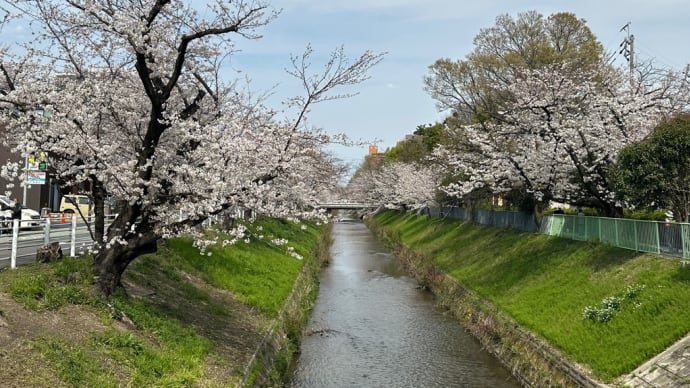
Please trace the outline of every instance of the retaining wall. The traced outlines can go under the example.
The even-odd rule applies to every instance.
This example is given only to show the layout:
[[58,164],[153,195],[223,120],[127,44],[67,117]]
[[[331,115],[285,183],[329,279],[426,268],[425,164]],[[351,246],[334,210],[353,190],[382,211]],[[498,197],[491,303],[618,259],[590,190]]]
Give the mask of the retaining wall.
[[291,291],[280,310],[278,316],[269,329],[243,372],[242,377],[235,387],[282,387],[289,374],[305,328],[307,324],[318,290],[320,268],[329,258],[329,249],[331,242],[330,226],[328,226],[320,237],[314,250],[315,254],[309,258],[305,258],[306,262],[296,280]]
[[432,259],[403,244],[398,236],[379,226],[371,216],[364,220],[368,227],[391,249],[411,275],[415,277],[419,284],[433,292],[439,304],[450,311],[457,320],[482,343],[485,349],[502,362],[523,386],[544,387],[548,386],[569,387],[603,387],[606,386],[590,377],[587,372],[578,366],[569,362],[555,349],[520,326],[510,317],[463,285],[456,279],[446,274],[434,265]]

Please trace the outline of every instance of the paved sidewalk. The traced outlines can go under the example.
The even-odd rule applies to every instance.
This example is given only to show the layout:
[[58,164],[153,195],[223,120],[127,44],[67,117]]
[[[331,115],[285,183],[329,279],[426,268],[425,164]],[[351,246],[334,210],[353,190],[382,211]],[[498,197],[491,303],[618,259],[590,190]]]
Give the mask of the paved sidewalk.
[[690,333],[663,352],[648,361],[629,374],[621,383],[626,387],[656,388],[683,387],[690,387]]

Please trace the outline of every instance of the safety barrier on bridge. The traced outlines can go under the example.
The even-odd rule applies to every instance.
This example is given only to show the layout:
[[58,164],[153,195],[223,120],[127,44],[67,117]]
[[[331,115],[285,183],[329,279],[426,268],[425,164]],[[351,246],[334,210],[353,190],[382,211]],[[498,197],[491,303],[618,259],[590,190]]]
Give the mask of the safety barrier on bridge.
[[328,203],[321,203],[317,204],[317,207],[327,209],[335,209],[352,210],[356,210],[374,208],[375,206],[367,203],[347,202],[332,202]]

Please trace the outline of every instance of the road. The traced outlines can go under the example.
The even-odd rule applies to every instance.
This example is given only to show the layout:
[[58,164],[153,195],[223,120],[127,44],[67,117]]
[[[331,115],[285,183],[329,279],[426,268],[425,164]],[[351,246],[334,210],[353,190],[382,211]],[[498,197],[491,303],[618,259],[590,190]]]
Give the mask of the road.
[[[35,262],[37,250],[44,245],[46,240],[45,233],[45,222],[43,221],[42,226],[37,228],[20,230],[17,242],[17,251],[16,264],[19,265]],[[49,242],[59,242],[64,256],[70,256],[72,236],[72,224],[51,224],[49,235]],[[81,222],[76,224],[75,245],[75,255],[79,255],[84,253],[94,244],[85,224]],[[3,230],[3,234],[0,235],[0,268],[9,267],[11,263],[12,239],[11,230]]]

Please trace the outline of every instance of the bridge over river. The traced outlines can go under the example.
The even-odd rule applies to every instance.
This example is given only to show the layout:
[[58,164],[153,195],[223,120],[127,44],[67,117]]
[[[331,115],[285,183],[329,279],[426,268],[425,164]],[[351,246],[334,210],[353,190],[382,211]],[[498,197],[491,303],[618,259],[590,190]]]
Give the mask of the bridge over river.
[[317,208],[323,208],[329,210],[356,210],[373,209],[378,207],[372,204],[358,202],[342,201],[335,201],[331,202],[318,203]]

